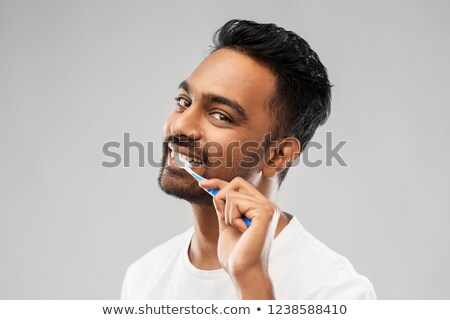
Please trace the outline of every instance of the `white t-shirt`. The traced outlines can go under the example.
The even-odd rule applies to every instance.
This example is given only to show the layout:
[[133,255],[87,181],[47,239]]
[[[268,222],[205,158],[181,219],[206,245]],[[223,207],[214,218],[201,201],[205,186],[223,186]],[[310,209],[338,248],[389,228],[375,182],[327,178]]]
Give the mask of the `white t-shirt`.
[[[365,277],[358,274],[347,259],[331,250],[306,231],[297,219],[293,217],[288,224],[273,241],[269,258],[269,274],[273,284],[276,299],[377,299],[371,282]],[[192,265],[188,256],[188,250],[194,230],[193,226],[185,232],[175,237],[152,250],[134,263],[128,268],[123,285],[121,299],[128,299],[237,299],[236,293],[230,278],[224,269],[210,270],[201,270]]]

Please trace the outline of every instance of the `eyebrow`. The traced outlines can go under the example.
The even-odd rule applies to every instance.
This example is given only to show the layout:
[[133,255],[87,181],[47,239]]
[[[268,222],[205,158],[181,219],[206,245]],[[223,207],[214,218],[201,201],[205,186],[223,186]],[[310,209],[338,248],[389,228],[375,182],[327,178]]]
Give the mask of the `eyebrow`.
[[179,84],[178,89],[182,89],[187,92],[189,93],[190,91],[189,86],[186,80],[183,81]]
[[[246,112],[244,108],[237,102],[231,99],[212,93],[208,93],[204,95],[203,96],[203,101],[205,102],[223,104],[221,105],[226,105],[235,110],[244,121],[248,121],[248,117]],[[190,93],[190,88],[188,82],[185,80],[179,84],[179,89],[182,89],[188,93]]]

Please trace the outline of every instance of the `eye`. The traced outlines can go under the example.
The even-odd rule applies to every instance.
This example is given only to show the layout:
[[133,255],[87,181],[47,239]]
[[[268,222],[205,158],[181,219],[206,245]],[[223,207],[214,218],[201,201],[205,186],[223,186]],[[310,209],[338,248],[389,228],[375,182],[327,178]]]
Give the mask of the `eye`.
[[191,104],[192,103],[188,100],[182,97],[176,97],[175,100],[176,101],[178,106],[185,108],[189,107]]
[[215,112],[211,114],[211,116],[220,121],[231,122],[233,121],[228,117],[223,114],[218,112]]

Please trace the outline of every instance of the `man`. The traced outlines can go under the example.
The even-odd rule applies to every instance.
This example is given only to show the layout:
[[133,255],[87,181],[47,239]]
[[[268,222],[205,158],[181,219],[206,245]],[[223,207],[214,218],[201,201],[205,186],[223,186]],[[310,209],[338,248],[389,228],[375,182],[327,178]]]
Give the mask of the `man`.
[[[213,51],[179,87],[175,110],[169,117],[164,127],[165,137],[163,164],[158,183],[165,193],[191,202],[195,225],[184,233],[155,248],[132,265],[127,271],[122,292],[122,299],[375,299],[375,293],[369,280],[355,272],[348,260],[329,249],[305,230],[295,216],[281,211],[275,203],[278,190],[290,166],[311,139],[317,127],[325,122],[330,112],[330,86],[325,68],[309,45],[297,35],[272,24],[259,24],[251,21],[231,20],[215,33]],[[188,160],[195,172],[208,179],[198,183],[176,160],[177,156]],[[213,198],[204,188],[220,190]],[[250,219],[251,223],[248,227],[242,217]]]

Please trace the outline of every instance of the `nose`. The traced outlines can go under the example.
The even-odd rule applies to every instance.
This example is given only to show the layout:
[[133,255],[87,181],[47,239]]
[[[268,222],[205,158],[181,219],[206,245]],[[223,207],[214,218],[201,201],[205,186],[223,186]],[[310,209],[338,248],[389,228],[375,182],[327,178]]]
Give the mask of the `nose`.
[[193,104],[191,106],[183,111],[184,112],[174,114],[169,125],[171,135],[179,137],[181,136],[185,136],[194,141],[198,140],[202,137],[202,132],[200,124],[201,120],[201,113]]

